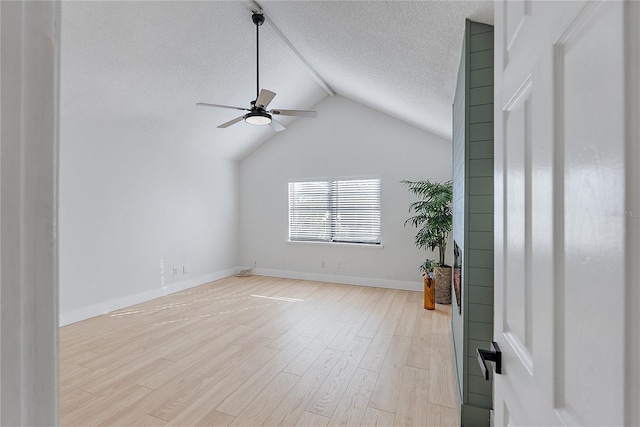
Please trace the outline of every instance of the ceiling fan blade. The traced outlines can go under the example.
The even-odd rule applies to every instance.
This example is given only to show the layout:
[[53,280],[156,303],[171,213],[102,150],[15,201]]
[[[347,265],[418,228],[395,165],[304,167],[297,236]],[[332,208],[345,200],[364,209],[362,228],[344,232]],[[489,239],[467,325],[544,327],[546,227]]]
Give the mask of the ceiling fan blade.
[[205,103],[196,103],[197,106],[214,107],[225,108],[238,110],[243,111],[251,111],[251,110],[246,108],[240,107],[230,106],[217,104]]
[[306,117],[313,118],[317,117],[317,112],[315,111],[303,110],[287,110],[279,109],[277,110],[271,110],[270,113],[272,114],[286,116],[291,116]]
[[266,108],[276,95],[274,92],[264,89],[263,88],[260,92],[255,104],[258,107]]
[[272,118],[271,123],[270,121],[269,125],[275,132],[279,132],[285,130],[286,128],[279,122]]
[[225,128],[230,126],[234,124],[243,120],[245,116],[241,116],[222,124],[216,127],[219,128]]

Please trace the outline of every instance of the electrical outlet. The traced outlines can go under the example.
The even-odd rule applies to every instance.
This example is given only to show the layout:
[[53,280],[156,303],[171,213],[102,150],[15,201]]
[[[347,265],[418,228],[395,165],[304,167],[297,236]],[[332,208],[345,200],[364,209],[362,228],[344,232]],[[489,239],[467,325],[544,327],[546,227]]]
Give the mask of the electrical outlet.
[[188,268],[186,265],[182,267],[183,273],[183,274],[187,274],[188,272]]
[[338,269],[338,271],[341,267],[341,263],[337,263],[336,265],[336,269]]
[[321,268],[325,268],[325,261],[323,260],[321,260]]
[[178,274],[178,269],[179,268],[175,267],[173,269],[173,274],[174,276]]

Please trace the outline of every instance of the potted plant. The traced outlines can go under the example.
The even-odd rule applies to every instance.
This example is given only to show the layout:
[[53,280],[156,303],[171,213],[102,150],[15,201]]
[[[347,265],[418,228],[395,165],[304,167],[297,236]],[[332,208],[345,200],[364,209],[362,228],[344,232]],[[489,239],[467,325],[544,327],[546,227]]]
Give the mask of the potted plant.
[[[412,203],[409,208],[409,212],[416,214],[407,219],[404,224],[410,224],[418,229],[414,242],[417,247],[421,249],[438,250],[438,256],[437,266],[433,267],[435,279],[436,303],[451,304],[451,266],[446,265],[445,258],[447,239],[452,227],[452,181],[441,182],[423,181],[412,181],[404,180],[400,182],[405,185],[409,191],[418,197],[418,201]],[[421,267],[422,271],[432,266],[428,263],[434,260],[427,260]]]
[[433,278],[434,274],[434,269],[438,266],[438,262],[432,259],[427,259],[419,266],[419,270],[422,272],[423,276],[425,276],[429,275],[429,277]]

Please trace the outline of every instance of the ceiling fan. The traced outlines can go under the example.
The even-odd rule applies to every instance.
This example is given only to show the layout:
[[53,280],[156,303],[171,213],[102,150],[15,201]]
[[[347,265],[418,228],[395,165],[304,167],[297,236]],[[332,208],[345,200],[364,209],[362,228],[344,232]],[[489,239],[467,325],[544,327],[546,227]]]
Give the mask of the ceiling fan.
[[247,123],[255,125],[269,125],[274,131],[279,132],[286,129],[283,125],[273,118],[274,115],[305,117],[317,117],[317,111],[302,110],[278,109],[267,110],[267,107],[276,95],[274,92],[264,89],[260,90],[259,79],[259,27],[264,23],[265,19],[264,14],[255,11],[252,15],[252,20],[256,27],[256,99],[251,102],[251,108],[239,107],[207,103],[197,103],[198,106],[234,109],[242,111],[248,111],[248,113],[217,126],[219,128],[225,128],[243,120]]

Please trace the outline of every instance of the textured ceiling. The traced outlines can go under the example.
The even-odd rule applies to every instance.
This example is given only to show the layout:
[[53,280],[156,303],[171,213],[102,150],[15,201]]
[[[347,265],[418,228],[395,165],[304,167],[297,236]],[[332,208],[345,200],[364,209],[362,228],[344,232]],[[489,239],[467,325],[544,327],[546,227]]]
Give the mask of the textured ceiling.
[[[72,126],[75,121],[99,121],[109,125],[129,127],[151,135],[160,142],[187,144],[218,156],[239,159],[275,133],[269,128],[238,123],[226,129],[216,129],[217,125],[240,115],[240,111],[195,107],[196,101],[245,106],[255,98],[255,28],[250,19],[249,3],[240,1],[214,2],[110,2],[75,2],[63,2],[61,37],[61,127]],[[440,135],[450,136],[451,120],[450,115],[465,18],[492,24],[493,7],[491,2],[265,1],[261,3],[265,13],[318,73],[336,92]],[[268,24],[261,27],[261,87],[278,93],[270,107],[288,109],[309,109],[327,95],[303,63]],[[286,126],[291,118],[279,118]]]
[[443,1],[335,1],[291,2],[267,1],[261,3],[266,13],[337,93],[387,113],[419,127],[449,138],[451,134],[451,110],[466,18],[493,25],[493,2]]

